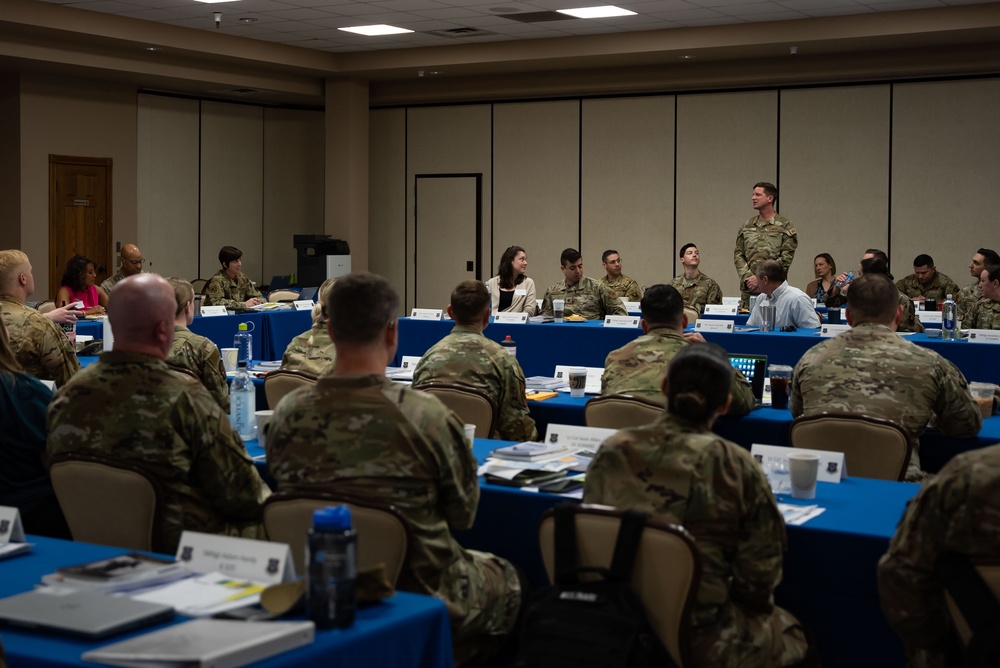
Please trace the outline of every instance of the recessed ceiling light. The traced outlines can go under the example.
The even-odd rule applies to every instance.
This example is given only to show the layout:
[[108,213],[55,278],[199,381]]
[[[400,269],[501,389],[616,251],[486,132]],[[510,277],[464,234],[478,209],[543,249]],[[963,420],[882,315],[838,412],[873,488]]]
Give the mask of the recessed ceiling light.
[[242,23],[247,24],[251,24],[258,21],[258,19],[254,17],[242,17],[237,20]]
[[633,15],[637,13],[632,11],[611,5],[607,6],[589,7],[571,9],[557,10],[557,12],[578,18],[585,19],[603,18]]
[[680,55],[680,59],[685,60],[692,60],[696,58],[696,56],[688,54]]
[[215,4],[220,3],[238,1],[236,0],[194,0],[197,2],[201,2],[207,4]]
[[337,29],[344,31],[369,36],[377,36],[395,34],[410,33],[414,31],[408,29],[382,24],[374,25],[348,27],[342,27]]
[[145,50],[151,52],[157,52],[162,50],[162,48],[158,47],[145,47]]

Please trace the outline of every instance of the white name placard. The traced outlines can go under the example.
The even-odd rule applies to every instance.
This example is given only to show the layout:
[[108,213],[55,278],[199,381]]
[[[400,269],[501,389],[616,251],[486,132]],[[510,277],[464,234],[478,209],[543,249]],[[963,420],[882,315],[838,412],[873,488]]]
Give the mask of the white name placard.
[[766,469],[767,462],[778,460],[785,460],[786,465],[788,455],[792,452],[816,454],[820,459],[817,480],[824,482],[838,483],[847,476],[846,463],[844,453],[807,449],[758,444],[752,444],[751,454],[758,463]]
[[637,316],[633,316],[607,315],[602,326],[606,327],[629,328],[638,328],[641,317]]
[[223,305],[203,306],[200,309],[201,316],[206,317],[223,316],[227,315],[227,308]]
[[640,302],[636,301],[628,301],[624,298],[619,299],[623,304],[625,308],[628,312],[641,312],[641,307]]
[[942,324],[942,312],[938,311],[924,311],[922,310],[915,313],[922,324]]
[[[605,368],[591,367],[581,367],[586,369],[587,375],[585,393],[590,394],[600,394],[601,390],[601,379]],[[555,373],[554,377],[565,381],[568,387],[569,377],[569,370],[574,367],[567,365],[557,365],[555,368]]]
[[694,325],[696,331],[721,332],[733,333],[736,321],[730,320],[712,320],[699,318]]
[[526,324],[528,321],[528,314],[525,312],[502,312],[494,315],[493,321],[494,323],[515,324]]
[[735,304],[705,304],[704,315],[737,315],[738,311],[738,298]]
[[410,318],[415,319],[436,320],[438,321],[442,320],[443,310],[441,309],[430,309],[412,308]]
[[19,513],[19,509],[15,507],[0,506],[0,546],[13,542],[22,544],[25,540],[25,535]]
[[292,303],[294,310],[311,310],[315,304],[311,300],[296,300]]
[[847,324],[823,324],[820,329],[820,337],[833,337],[838,335],[843,332],[850,330],[851,326]]
[[290,582],[296,578],[288,544],[239,538],[189,531],[183,531],[175,559],[193,571],[199,573],[209,573],[218,572],[235,577],[270,583]]
[[740,297],[723,297],[722,300],[723,305],[734,305],[739,306],[741,299]]
[[557,424],[549,424],[547,428],[545,443],[562,444],[574,448],[595,452],[603,441],[617,432],[613,429]]
[[968,334],[968,339],[970,342],[983,343],[1000,343],[1000,330],[976,329],[965,330]]
[[417,356],[402,356],[401,361],[401,368],[412,372],[418,364],[421,357]]

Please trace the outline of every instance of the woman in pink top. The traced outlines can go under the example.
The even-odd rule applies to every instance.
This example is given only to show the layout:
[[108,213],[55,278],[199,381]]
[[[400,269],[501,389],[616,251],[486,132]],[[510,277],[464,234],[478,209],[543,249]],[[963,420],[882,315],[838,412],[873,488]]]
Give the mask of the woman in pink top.
[[96,284],[96,273],[94,261],[81,255],[75,255],[68,262],[55,301],[57,308],[80,300],[84,304],[83,311],[86,315],[105,315],[109,296]]

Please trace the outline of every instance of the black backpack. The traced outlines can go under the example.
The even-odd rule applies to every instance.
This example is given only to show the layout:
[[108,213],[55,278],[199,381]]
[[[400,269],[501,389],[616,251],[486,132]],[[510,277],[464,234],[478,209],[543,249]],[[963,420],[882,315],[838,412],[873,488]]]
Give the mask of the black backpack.
[[[555,507],[555,584],[541,591],[533,597],[524,616],[521,631],[517,666],[527,668],[676,668],[676,664],[650,627],[640,599],[629,584],[637,550],[648,515],[637,511],[626,511],[623,515],[610,568],[578,567],[574,504],[563,504]],[[601,578],[580,582],[580,575],[597,573]]]

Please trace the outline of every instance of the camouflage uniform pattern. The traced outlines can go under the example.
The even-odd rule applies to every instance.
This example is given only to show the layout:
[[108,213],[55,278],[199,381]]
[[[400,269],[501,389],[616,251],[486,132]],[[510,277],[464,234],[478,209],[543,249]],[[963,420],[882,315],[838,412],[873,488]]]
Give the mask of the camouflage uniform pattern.
[[920,333],[924,332],[924,327],[918,318],[916,310],[912,301],[907,295],[900,293],[899,298],[899,304],[903,309],[901,321],[897,327],[897,331],[902,332],[913,332]]
[[187,369],[195,374],[223,410],[228,414],[230,407],[229,388],[225,371],[218,347],[210,339],[191,332],[186,326],[175,325],[173,341],[166,360],[169,365]]
[[739,276],[741,295],[741,308],[748,308],[750,295],[745,286],[746,279],[755,274],[758,265],[764,260],[779,260],[787,272],[792,263],[797,244],[797,231],[788,219],[776,214],[771,220],[761,220],[760,215],[750,218],[738,231],[734,255],[734,265]]
[[936,299],[939,303],[943,302],[948,294],[958,297],[960,293],[960,289],[952,279],[940,272],[936,272],[933,280],[926,287],[918,281],[915,274],[904,277],[896,282],[897,289],[911,299],[921,297],[932,299]]
[[456,324],[451,333],[432,346],[422,357],[414,370],[413,387],[417,389],[428,383],[441,382],[468,387],[486,392],[496,402],[498,409],[498,420],[488,438],[518,441],[530,441],[539,439],[534,421],[529,415],[525,392],[525,377],[516,359],[497,343],[487,338],[474,328]]
[[[655,400],[662,403],[665,399],[662,391],[663,381],[673,357],[684,347],[691,344],[679,333],[667,327],[652,328],[648,333],[609,353],[605,362],[605,368],[602,378],[602,394],[625,394]],[[734,377],[732,391],[733,401],[729,414],[735,416],[746,416],[754,407],[755,401],[751,388],[742,373],[734,367]]]
[[963,664],[961,658],[946,659],[952,625],[944,601],[941,584],[934,571],[937,558],[942,553],[953,552],[993,561],[1000,552],[1000,519],[997,514],[1000,503],[1000,444],[989,447],[955,455],[930,482],[926,483],[911,502],[878,567],[878,583],[882,608],[889,622],[916,660],[909,665],[959,666]]
[[286,348],[283,355],[280,368],[284,370],[292,370],[305,372],[317,376],[325,375],[334,369],[336,356],[336,349],[327,332],[325,323],[313,326],[309,330],[293,338]]
[[760,668],[789,665],[804,658],[808,645],[795,617],[774,605],[773,593],[781,579],[783,551],[787,543],[785,525],[762,471],[746,450],[683,418],[666,413],[649,425],[619,431],[601,445],[587,473],[583,501],[648,512],[670,522],[682,525],[695,537],[702,559],[702,576],[692,614],[692,665],[716,668]]
[[100,287],[106,294],[110,295],[111,291],[116,284],[125,278],[125,276],[120,268],[116,273],[106,279],[101,283]]
[[245,302],[252,298],[262,298],[261,294],[253,284],[250,278],[241,272],[234,279],[230,279],[226,274],[225,270],[220,270],[209,280],[203,291],[204,299],[203,306],[222,305],[229,309],[241,309],[246,308]]
[[681,294],[686,306],[695,309],[700,313],[704,313],[705,304],[722,304],[723,293],[718,283],[706,275],[700,273],[697,279],[688,279],[682,274],[673,279],[672,285]]
[[642,297],[643,292],[637,281],[623,274],[613,281],[609,280],[607,274],[599,280],[608,290],[615,299],[623,299],[627,301],[640,301]]
[[0,314],[8,331],[10,341],[15,357],[26,373],[42,380],[53,380],[57,386],[65,385],[81,368],[72,344],[59,325],[9,295],[0,295]]
[[603,319],[607,315],[627,315],[627,311],[619,300],[613,297],[604,284],[584,276],[574,288],[568,288],[564,279],[547,290],[544,296],[541,313],[552,317],[553,313],[552,303],[554,299],[561,299],[565,301],[564,312],[565,316],[574,315],[579,315],[589,320]]
[[1000,302],[985,297],[978,300],[967,316],[962,325],[963,329],[1000,329]]
[[890,420],[902,426],[913,438],[914,448],[905,479],[912,482],[923,480],[919,457],[919,438],[932,418],[936,418],[936,428],[947,436],[970,437],[978,433],[983,423],[979,410],[969,392],[966,379],[954,365],[935,352],[905,340],[887,327],[871,323],[858,323],[850,330],[816,345],[804,354],[794,369],[791,386],[791,412],[795,417],[833,411],[857,413]]
[[976,303],[982,296],[978,280],[960,289],[959,293],[955,298],[958,305],[958,319],[964,324]]
[[105,352],[97,362],[84,369],[56,393],[48,413],[48,454],[76,453],[100,455],[140,466],[159,480],[165,493],[163,539],[165,552],[174,553],[183,529],[266,540],[260,520],[262,504],[270,494],[226,415],[198,380],[173,370],[164,361],[149,355],[120,351]]
[[453,641],[457,644],[498,641],[513,628],[520,603],[520,589],[513,565],[492,555],[463,549],[450,533],[472,527],[479,498],[477,463],[466,440],[461,421],[436,398],[377,375],[321,376],[316,385],[291,392],[278,406],[271,421],[266,446],[268,465],[281,491],[331,491],[394,506],[407,519],[412,537],[406,566],[397,583],[401,590],[435,596],[447,604],[452,623]]

